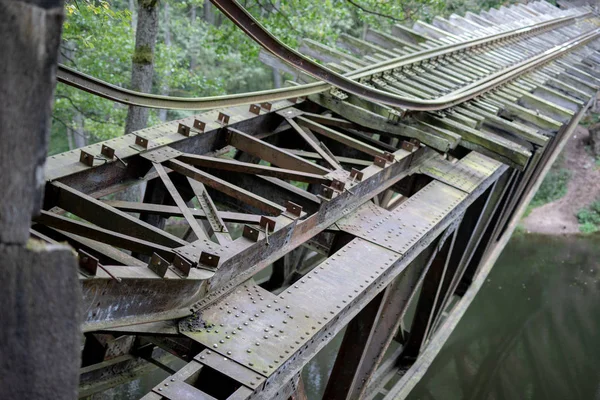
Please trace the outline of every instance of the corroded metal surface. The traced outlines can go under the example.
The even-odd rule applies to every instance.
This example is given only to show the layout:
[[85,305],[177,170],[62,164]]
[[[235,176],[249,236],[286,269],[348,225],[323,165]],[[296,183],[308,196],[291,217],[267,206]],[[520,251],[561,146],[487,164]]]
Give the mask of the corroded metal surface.
[[[338,389],[327,389],[331,399],[354,398],[380,390],[398,365],[408,370],[436,333],[453,299],[460,296],[476,276],[480,262],[502,233],[526,189],[539,180],[545,166],[600,86],[600,44],[595,41],[599,20],[585,8],[563,12],[541,1],[485,13],[417,23],[411,29],[397,25],[390,34],[367,29],[364,40],[342,35],[335,47],[305,39],[300,49],[350,79],[361,77],[361,85],[421,104],[446,103],[442,112],[412,112],[382,104],[363,92],[331,90],[323,82],[302,86],[310,97],[219,109],[146,129],[47,159],[45,208],[31,226],[31,236],[52,243],[66,241],[95,267],[81,260],[79,277],[83,291],[84,366],[100,370],[112,352],[93,335],[116,333],[133,343],[127,357],[114,361],[115,371],[139,368],[138,357],[168,371],[170,376],[154,388],[146,399],[221,398],[285,398],[300,389],[299,374],[308,361],[346,326],[342,357],[356,374],[336,365]],[[151,356],[156,345],[189,363],[174,373]],[[131,187],[144,189],[137,199],[124,201],[108,197]],[[393,339],[402,347],[393,360],[382,359]],[[411,321],[404,311],[410,305],[419,310]],[[269,278],[256,275],[266,269],[274,270]]]

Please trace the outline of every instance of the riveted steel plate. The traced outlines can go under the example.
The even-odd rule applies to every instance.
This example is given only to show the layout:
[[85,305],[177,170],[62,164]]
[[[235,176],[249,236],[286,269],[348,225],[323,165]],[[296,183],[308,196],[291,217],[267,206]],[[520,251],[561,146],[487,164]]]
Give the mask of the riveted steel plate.
[[201,239],[203,240],[198,240],[186,246],[173,249],[174,252],[191,261],[198,262],[201,254],[203,252],[209,253],[220,257],[220,263],[222,263],[229,258],[233,257],[239,252],[253,244],[253,242],[246,240],[238,240],[229,242],[224,245],[220,245],[208,239]]
[[183,329],[182,333],[227,357],[228,357],[264,376],[269,376],[289,357],[308,341],[307,326],[311,325],[317,326],[316,321],[299,305],[288,302],[253,284],[245,284],[222,301],[202,311],[199,320],[190,326],[190,330]]
[[167,146],[161,148],[149,151],[141,154],[142,157],[147,159],[153,162],[159,163],[181,156],[182,152]]
[[230,358],[213,351],[206,349],[200,353],[194,359],[202,364],[207,366],[229,377],[250,388],[255,389],[259,388],[265,381],[265,378],[252,370],[241,365]]
[[454,187],[469,193],[476,189],[478,185],[498,168],[503,164],[499,162],[476,152],[472,152],[457,162],[452,162],[445,160],[441,157],[432,158],[426,161],[420,168],[421,172],[435,179]]
[[172,400],[215,400],[215,397],[210,396],[193,386],[182,381],[175,380],[175,381],[160,385],[155,388],[154,392],[167,399]]
[[[316,267],[295,284],[279,295],[288,301],[292,301],[297,304],[304,304],[310,307],[310,311],[317,321],[317,330],[328,321],[333,318],[345,308],[349,306],[394,262],[398,259],[398,255],[390,251],[362,240],[354,240]],[[315,330],[311,325],[311,330]]]
[[443,183],[434,181],[422,189],[391,212],[367,202],[354,213],[339,220],[337,224],[340,229],[348,232],[403,255],[407,250],[449,213],[466,197],[466,193]]
[[[206,252],[220,257],[220,265],[230,258],[236,255],[243,250],[253,245],[267,246],[268,245],[264,231],[258,231],[259,244],[243,237],[221,245],[207,239],[198,240],[186,246],[173,249],[174,252],[192,261],[197,262],[202,252]],[[280,216],[271,218],[275,220],[275,227],[274,232],[269,233],[269,243],[273,242],[289,240],[286,236],[283,236],[278,232],[290,224],[294,223],[294,220],[281,215]]]
[[182,333],[230,359],[264,376],[268,377],[293,356],[308,346],[314,335],[346,308],[351,306],[398,257],[392,252],[364,241],[345,246],[337,253],[322,263],[300,281],[278,296],[251,284],[245,284],[220,302],[202,311],[198,320],[181,329]]

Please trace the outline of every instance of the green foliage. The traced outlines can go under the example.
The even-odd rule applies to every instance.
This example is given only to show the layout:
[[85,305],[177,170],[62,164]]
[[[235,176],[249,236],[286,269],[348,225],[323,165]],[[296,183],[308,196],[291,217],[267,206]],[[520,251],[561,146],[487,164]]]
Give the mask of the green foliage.
[[557,200],[563,197],[567,192],[568,181],[570,177],[570,171],[560,168],[558,169],[551,169],[546,176],[543,181],[531,202],[529,207],[534,208]]
[[592,233],[596,232],[600,230],[600,199],[595,201],[589,206],[582,209],[576,214],[578,220],[580,224],[580,231],[583,233]]
[[[182,97],[200,97],[269,89],[274,86],[273,71],[258,60],[259,47],[212,5],[206,10],[205,0],[138,0],[144,7],[159,7],[159,35],[153,57],[149,49],[139,48],[135,51],[135,29],[132,25],[137,10],[130,10],[129,0],[66,0],[66,18],[64,23],[60,62],[87,74],[121,87],[130,87],[132,62],[154,63],[153,93]],[[389,32],[393,24],[401,23],[412,27],[412,21],[419,19],[429,21],[436,15],[460,14],[506,3],[496,0],[485,0],[483,4],[473,0],[412,0],[400,1],[378,0],[279,0],[275,1],[247,0],[240,3],[275,35],[293,48],[297,48],[304,37],[333,45],[342,32],[360,38],[366,26]],[[59,83],[56,90],[51,137],[50,154],[66,151],[77,146],[111,138],[123,134],[128,108]],[[192,114],[187,112],[168,111],[167,119],[179,118]],[[159,124],[158,111],[151,110],[149,125]],[[165,3],[169,6],[168,21],[165,12]]]

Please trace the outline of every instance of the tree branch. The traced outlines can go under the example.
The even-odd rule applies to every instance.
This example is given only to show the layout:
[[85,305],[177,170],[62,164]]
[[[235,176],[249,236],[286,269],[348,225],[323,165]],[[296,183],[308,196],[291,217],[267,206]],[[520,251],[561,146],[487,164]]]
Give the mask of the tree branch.
[[110,119],[106,120],[101,120],[96,118],[101,117],[101,115],[93,113],[93,111],[91,114],[85,111],[78,107],[75,103],[69,96],[58,94],[57,93],[54,97],[67,100],[75,110],[82,114],[84,117],[98,123],[107,124],[107,123],[113,125],[117,126],[120,125],[114,122],[110,121]]
[[[359,4],[352,0],[345,0],[350,4],[366,13],[378,16],[389,19],[395,22],[403,22],[409,19],[411,19],[412,15],[411,13],[408,13],[408,17],[400,19],[392,16],[374,11],[367,9]],[[403,8],[403,9],[406,14],[406,9]]]

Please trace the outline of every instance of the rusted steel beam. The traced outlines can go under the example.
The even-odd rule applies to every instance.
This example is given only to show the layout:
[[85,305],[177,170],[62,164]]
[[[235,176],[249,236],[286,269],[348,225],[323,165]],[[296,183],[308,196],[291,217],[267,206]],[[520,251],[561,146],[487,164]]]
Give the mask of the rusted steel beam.
[[350,399],[349,394],[350,393],[356,371],[360,364],[364,349],[367,345],[372,331],[377,322],[377,311],[382,305],[382,301],[384,297],[384,293],[379,293],[376,297],[369,302],[352,320],[347,326],[342,342],[340,347],[324,393],[324,398],[333,400],[346,399]]
[[322,125],[312,120],[301,116],[296,117],[299,125],[308,128],[308,129],[333,140],[372,156],[381,156],[384,152],[379,149],[348,136],[324,125]]
[[[92,197],[73,189],[66,185],[59,182],[54,182],[49,187],[49,192],[47,199],[51,206],[57,206],[101,227],[130,236],[149,241],[153,241],[164,246],[175,247],[187,245],[187,242],[177,237],[114,208]],[[57,190],[53,193],[53,189]]]
[[[369,333],[368,341],[360,349],[362,353],[359,363],[356,365],[351,385],[343,398],[350,399],[360,398],[369,393],[368,386],[372,381],[377,370],[382,362],[387,351],[393,339],[397,334],[406,311],[425,272],[432,261],[431,256],[439,243],[435,241],[426,248],[412,263],[409,267],[388,286],[384,292],[380,307],[377,311],[375,323]],[[331,386],[335,381],[330,378]],[[401,357],[399,351],[396,358]]]
[[210,157],[191,154],[184,154],[176,158],[179,160],[191,165],[198,167],[221,170],[240,173],[251,174],[274,177],[286,180],[293,180],[303,182],[324,184],[330,181],[322,175],[302,172],[281,168],[277,168],[269,166],[257,164],[247,163],[231,159]]
[[153,163],[153,166],[157,172],[161,180],[187,222],[189,226],[199,240],[210,240],[210,238],[202,225],[195,219],[187,205],[173,184],[163,166],[159,163]]
[[294,169],[309,173],[325,175],[330,172],[330,170],[302,159],[279,148],[263,141],[254,138],[250,135],[233,128],[228,128],[228,143],[238,149],[253,155],[261,159],[269,162],[273,165],[283,168]]
[[[123,294],[123,290],[108,278],[86,280],[82,282],[84,290],[84,303],[90,305],[90,312],[86,315],[85,330],[104,329],[136,323],[169,319],[185,316],[221,297],[226,293],[278,259],[303,244],[318,233],[328,229],[339,217],[336,210],[355,209],[376,194],[417,170],[420,163],[434,155],[429,149],[423,148],[411,153],[400,149],[396,155],[397,161],[388,165],[383,169],[374,165],[363,170],[363,180],[352,184],[352,193],[345,191],[339,194],[322,206],[318,212],[300,222],[285,216],[280,216],[276,226],[276,231],[269,235],[270,244],[266,245],[266,238],[261,234],[257,243],[253,243],[242,237],[234,241],[231,252],[222,253],[218,274],[202,275],[207,279],[211,277],[211,291],[207,292],[201,289],[207,284],[200,281],[191,282],[186,279],[162,280],[156,276],[152,279],[132,276],[123,278],[128,284],[128,297],[137,299],[130,307],[111,311],[111,318],[107,319],[107,307],[120,299]],[[197,273],[199,269],[191,269]]]
[[[137,213],[145,213],[169,217],[174,216],[179,217],[183,217],[183,215],[178,207],[164,205],[132,202],[116,200],[106,200],[105,203],[121,211]],[[218,211],[219,217],[223,220],[227,222],[254,224],[258,224],[260,220],[260,216],[252,214],[248,214],[225,211]],[[203,219],[207,218],[206,214],[204,211],[196,209],[189,209],[194,217]]]
[[419,298],[409,333],[408,339],[405,345],[403,346],[402,359],[414,360],[419,354],[427,339],[429,330],[433,322],[435,306],[440,296],[444,277],[447,271],[450,255],[456,240],[456,230],[451,234],[452,238],[440,244],[440,248],[436,254],[424,278],[419,296]]
[[318,144],[311,132],[300,126],[291,118],[286,118],[286,120],[290,125],[307,143],[311,147],[331,168],[336,169],[343,169],[336,159],[333,157]]
[[188,165],[188,164],[174,159],[165,162],[166,166],[179,173],[188,177],[196,180],[206,185],[224,193],[232,197],[247,203],[272,215],[278,215],[285,211],[285,207],[278,205],[251,192],[231,184],[224,180]]
[[209,229],[209,234],[214,236],[219,244],[224,244],[231,241],[232,239],[227,228],[216,207],[211,197],[203,184],[190,178],[187,178],[189,184],[207,218]]
[[467,256],[466,252],[471,242],[477,240],[476,233],[480,225],[483,224],[486,215],[484,211],[486,209],[498,182],[496,182],[481,196],[473,203],[465,213],[457,230],[455,242],[451,252],[449,256],[447,268],[440,286],[438,297],[435,303],[432,311],[433,319],[430,325],[428,336],[433,332],[438,321],[455,291],[457,285],[464,271],[464,264],[460,262]]
[[174,256],[171,248],[130,236],[111,231],[107,229],[95,226],[69,218],[50,212],[42,211],[39,217],[35,217],[34,221],[41,224],[57,229],[95,240],[99,240],[105,243],[115,246],[149,255],[155,252],[168,260],[172,260]]
[[117,265],[140,266],[145,266],[146,264],[138,259],[116,248],[101,242],[63,231],[57,230],[39,225],[36,225],[37,228],[46,232],[60,242],[66,241],[76,250],[82,249],[97,257],[103,265]]
[[[338,163],[343,164],[351,165],[360,167],[364,167],[372,164],[372,161],[346,157],[334,156],[334,158]],[[302,150],[290,149],[284,149],[292,154],[296,155],[300,157],[318,160],[322,158],[320,154],[316,152],[311,152]]]

